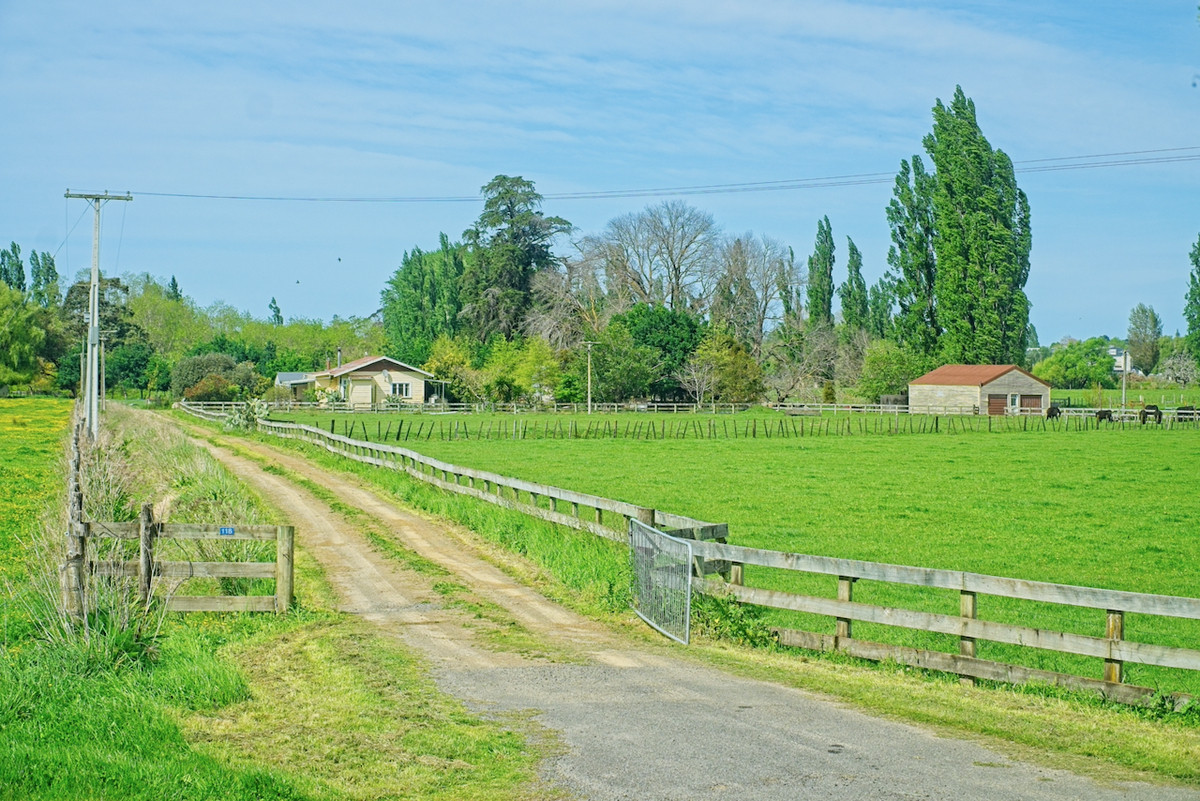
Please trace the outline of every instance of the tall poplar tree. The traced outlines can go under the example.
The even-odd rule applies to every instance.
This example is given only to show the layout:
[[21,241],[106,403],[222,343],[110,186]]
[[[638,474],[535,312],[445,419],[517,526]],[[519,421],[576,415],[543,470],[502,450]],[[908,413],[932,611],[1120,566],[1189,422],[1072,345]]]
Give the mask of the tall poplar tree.
[[829,220],[826,215],[818,224],[814,252],[808,260],[808,282],[807,286],[808,326],[809,330],[823,326],[833,326],[832,301],[834,293],[834,284],[833,273],[835,258],[835,246]]
[[1029,204],[1024,192],[1017,187],[1011,159],[1002,151],[992,149],[978,125],[974,104],[958,86],[949,107],[938,100],[933,110],[934,127],[923,143],[935,166],[933,205],[935,225],[934,248],[936,256],[935,291],[938,323],[943,327],[939,350],[943,363],[997,364],[1023,361],[1030,304],[1023,290],[1029,275],[1031,241]]
[[24,265],[20,255],[21,251],[20,247],[15,241],[8,250],[0,250],[0,281],[12,289],[23,293],[26,289],[26,285]]
[[1189,284],[1185,299],[1184,316],[1187,322],[1187,331],[1185,339],[1187,349],[1195,360],[1200,362],[1200,235],[1190,251],[1191,270],[1189,276]]
[[844,328],[848,334],[869,328],[868,289],[862,274],[862,255],[852,239],[848,237],[847,278],[838,290]]
[[50,308],[57,307],[61,302],[61,289],[59,283],[59,277],[53,256],[47,252],[38,253],[35,249],[30,255],[31,279],[31,296],[34,303],[43,308]]
[[426,253],[417,248],[404,254],[401,265],[389,280],[381,295],[383,325],[387,342],[385,354],[403,362],[418,366],[425,363],[432,355],[434,342],[441,336],[452,337],[459,331],[459,313],[462,308],[459,297],[459,283],[464,270],[463,246],[451,243],[444,233],[440,235],[440,249]]
[[942,329],[939,324],[935,292],[937,269],[934,241],[935,230],[933,204],[934,177],[926,172],[921,158],[915,154],[910,162],[903,159],[886,213],[892,240],[887,259],[892,274],[895,299],[898,309],[892,328],[892,337],[906,350],[925,357],[932,357],[937,353]]

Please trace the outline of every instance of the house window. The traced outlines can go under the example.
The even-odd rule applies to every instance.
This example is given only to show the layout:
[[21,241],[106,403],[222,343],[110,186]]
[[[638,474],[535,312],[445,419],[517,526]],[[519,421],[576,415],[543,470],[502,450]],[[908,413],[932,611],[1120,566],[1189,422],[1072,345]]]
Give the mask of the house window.
[[411,397],[411,385],[408,381],[401,383],[392,383],[391,388],[391,395],[406,398]]
[[339,380],[339,389],[341,400],[345,401],[348,397],[349,383],[349,379],[344,377]]
[[1020,394],[1009,394],[1009,403],[1008,405],[1012,408],[1019,408],[1020,402]]

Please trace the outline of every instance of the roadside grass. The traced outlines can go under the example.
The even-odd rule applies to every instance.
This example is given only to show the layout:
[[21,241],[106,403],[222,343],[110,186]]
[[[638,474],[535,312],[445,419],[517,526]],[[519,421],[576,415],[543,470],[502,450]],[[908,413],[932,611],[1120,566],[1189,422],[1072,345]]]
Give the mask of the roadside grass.
[[301,626],[269,636],[243,640],[225,651],[244,673],[250,692],[236,703],[186,717],[181,726],[188,739],[231,764],[268,765],[274,770],[301,774],[310,791],[323,798],[436,798],[471,799],[520,798],[537,791],[538,797],[553,797],[552,790],[538,790],[530,780],[538,756],[527,746],[524,725],[509,728],[467,713],[460,703],[437,691],[421,662],[361,621],[338,618]]
[[[1148,494],[1140,478],[1156,464],[1194,475],[1196,435],[1177,440],[1178,432],[1138,435],[1134,449],[1118,438],[1072,442],[1070,436],[1051,440],[977,436],[932,438],[928,448],[912,450],[910,440],[849,438],[814,441],[741,441],[737,453],[722,453],[721,441],[641,443],[641,451],[619,441],[449,442],[424,450],[439,458],[713,520],[730,520],[738,542],[817,553],[888,561],[887,554],[918,555],[893,561],[1012,575],[1145,591],[1144,581],[1165,590],[1194,588],[1195,546],[1184,536],[1196,520],[1196,502],[1186,481],[1166,486],[1167,499]],[[1109,703],[1093,696],[1040,685],[1011,686],[984,682],[978,687],[961,687],[957,678],[896,665],[774,647],[743,649],[726,644],[761,631],[763,619],[715,623],[709,610],[697,647],[676,651],[744,673],[834,695],[880,713],[929,724],[957,735],[977,736],[1015,756],[1116,781],[1152,778],[1200,784],[1200,715],[1195,705],[1178,712],[1158,703],[1139,709]],[[523,545],[488,527],[502,510],[440,491],[392,471],[374,469],[291,441],[263,438],[276,446],[298,449],[328,467],[355,473],[392,490],[404,502],[462,523],[522,553]],[[1144,523],[1104,509],[1124,492],[1154,509],[1179,507],[1160,516],[1171,539],[1144,532]],[[600,587],[627,569],[622,552],[596,553],[592,597],[607,595]],[[931,473],[956,464],[968,483],[951,492]],[[869,515],[888,507],[908,514],[891,527]],[[1047,521],[1039,510],[1049,503],[1081,515]],[[804,503],[779,504],[764,516],[761,498],[803,497]],[[979,548],[979,532],[969,526],[981,522],[993,528],[990,547]],[[562,595],[563,581],[542,577],[544,593]],[[1094,531],[1118,529],[1097,554]],[[835,485],[823,477],[840,469],[856,479]],[[1089,495],[1115,476],[1117,485],[1097,499]],[[1037,490],[1037,482],[1053,480],[1050,499]],[[843,508],[877,496],[868,509]],[[562,540],[575,532],[560,532],[558,550],[568,550]],[[930,522],[939,514],[946,518],[938,527]],[[563,601],[582,608],[570,593]],[[978,469],[990,459],[996,470]],[[577,572],[571,585],[585,586]]]
[[[467,713],[459,703],[437,692],[425,668],[392,639],[366,629],[358,620],[332,612],[332,593],[310,555],[298,548],[296,563],[297,606],[289,615],[167,614],[134,651],[45,634],[54,626],[35,620],[13,626],[19,615],[53,614],[57,575],[44,576],[62,527],[54,524],[39,533],[44,546],[26,548],[13,528],[0,527],[0,553],[24,560],[27,570],[9,573],[2,613],[6,623],[0,643],[0,799],[330,799],[391,797],[453,799],[555,797],[555,790],[539,785],[535,768],[545,749],[525,721],[487,721]],[[270,520],[275,513],[201,453],[159,417],[111,407],[103,419],[109,438],[109,493],[97,506],[120,519],[145,501],[169,500],[164,511],[170,519]],[[21,488],[40,503],[61,507],[63,417],[34,442],[50,441],[42,473]],[[9,477],[1,475],[0,497],[11,497]],[[113,464],[123,455],[139,466]]]

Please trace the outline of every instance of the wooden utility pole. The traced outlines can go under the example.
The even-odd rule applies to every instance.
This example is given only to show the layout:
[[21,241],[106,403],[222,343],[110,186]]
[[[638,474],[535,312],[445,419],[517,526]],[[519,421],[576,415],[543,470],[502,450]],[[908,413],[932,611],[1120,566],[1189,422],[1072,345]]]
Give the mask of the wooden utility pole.
[[89,436],[94,440],[98,433],[100,375],[99,354],[99,265],[100,213],[102,201],[115,200],[132,201],[132,194],[118,195],[110,195],[107,191],[101,194],[93,193],[73,193],[68,189],[65,194],[65,198],[76,198],[85,199],[92,203],[95,211],[89,305],[89,324],[87,344],[87,358],[86,375],[81,377],[81,389],[84,395],[85,405],[85,417]]

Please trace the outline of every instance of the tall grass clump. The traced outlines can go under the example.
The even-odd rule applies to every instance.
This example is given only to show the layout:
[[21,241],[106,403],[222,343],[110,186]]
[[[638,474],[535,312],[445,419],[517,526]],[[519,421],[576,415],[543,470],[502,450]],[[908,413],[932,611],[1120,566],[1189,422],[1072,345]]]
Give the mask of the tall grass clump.
[[[175,427],[152,414],[115,405],[105,414],[103,427],[94,442],[81,436],[79,482],[82,495],[84,520],[118,522],[136,520],[143,503],[152,505],[156,521],[261,523],[269,516],[261,504],[206,453],[190,444]],[[69,612],[64,605],[59,580],[68,523],[65,501],[48,506],[31,554],[36,567],[31,571],[29,585],[20,596],[40,640],[78,648],[91,659],[114,665],[153,658],[165,617],[164,599],[181,589],[182,581],[154,578],[150,603],[142,602],[135,579],[88,576],[82,585],[82,615]],[[272,559],[272,543],[159,540],[155,559],[189,561]],[[273,593],[273,581],[227,579],[189,579],[188,593]],[[137,559],[137,542],[93,536],[87,544],[86,562],[129,561]],[[64,484],[68,466],[63,455],[56,471]]]

